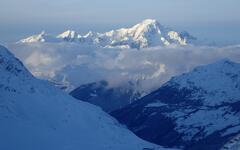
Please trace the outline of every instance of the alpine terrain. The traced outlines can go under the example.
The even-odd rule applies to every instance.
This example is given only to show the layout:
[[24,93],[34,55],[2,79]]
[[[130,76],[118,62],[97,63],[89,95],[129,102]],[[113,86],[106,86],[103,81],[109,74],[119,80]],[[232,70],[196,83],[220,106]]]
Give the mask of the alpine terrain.
[[17,150],[21,149],[28,150],[74,150],[78,149],[97,150],[145,150],[149,149],[154,150],[163,149],[162,147],[143,141],[137,137],[111,117],[100,109],[92,105],[75,99],[58,89],[52,86],[46,81],[39,80],[33,77],[18,59],[17,59],[5,48],[0,45],[0,142],[1,140],[0,149],[3,150]]
[[156,20],[152,19],[147,19],[136,25],[130,28],[123,28],[115,30],[110,31],[105,33],[99,33],[91,31],[85,35],[81,35],[76,32],[72,30],[68,30],[56,36],[50,35],[44,32],[40,33],[41,34],[31,36],[27,38],[20,40],[19,43],[23,43],[46,42],[73,42],[85,45],[89,45],[93,46],[111,48],[137,48],[137,49],[149,47],[159,46],[182,45],[186,45],[194,43],[197,39],[186,32],[179,32],[163,26]]
[[215,63],[198,67],[187,73],[174,77],[157,90],[128,106],[122,109],[113,112],[112,115],[118,119],[122,123],[127,125],[135,134],[144,139],[155,143],[170,147],[175,147],[192,150],[217,150],[223,147],[230,147],[232,138],[237,144],[238,138],[234,138],[240,131],[240,119],[239,115],[240,109],[240,64],[224,59]]

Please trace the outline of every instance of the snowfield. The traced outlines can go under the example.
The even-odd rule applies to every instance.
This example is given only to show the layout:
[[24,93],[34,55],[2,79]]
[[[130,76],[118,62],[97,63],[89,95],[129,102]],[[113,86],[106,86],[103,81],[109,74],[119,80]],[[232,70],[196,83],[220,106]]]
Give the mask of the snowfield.
[[3,150],[55,150],[74,150],[78,149],[97,150],[140,150],[147,149],[159,150],[164,148],[144,141],[135,136],[135,135],[122,126],[115,120],[99,108],[84,102],[76,100],[52,86],[46,81],[39,80],[33,77],[18,59],[17,59],[5,48],[0,45],[0,142],[1,140],[0,149]]
[[[226,143],[229,148],[234,142],[227,142],[240,132],[240,120],[239,115],[240,109],[239,105],[240,95],[240,63],[233,62],[227,59],[223,59],[214,63],[197,67],[191,71],[178,76],[173,77],[158,89],[126,107],[110,113],[122,123],[128,126],[136,134],[146,140],[162,145],[171,147],[176,146],[189,150],[196,149],[212,150],[219,149]],[[234,147],[240,147],[233,138],[236,144]],[[240,138],[234,138],[238,141]]]

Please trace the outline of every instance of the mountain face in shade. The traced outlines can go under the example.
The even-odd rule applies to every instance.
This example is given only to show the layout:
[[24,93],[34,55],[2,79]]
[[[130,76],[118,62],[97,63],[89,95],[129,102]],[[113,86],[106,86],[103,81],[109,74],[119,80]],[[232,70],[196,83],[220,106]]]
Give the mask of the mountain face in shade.
[[136,100],[141,97],[141,93],[136,93],[132,88],[120,87],[108,87],[108,82],[106,81],[99,81],[101,82],[96,82],[88,84],[83,85],[77,88],[71,92],[70,93],[73,97],[80,100],[85,101],[98,106],[102,108],[104,111],[109,112],[122,108],[127,105],[135,101]]
[[89,45],[94,46],[100,47],[117,48],[139,48],[137,49],[157,46],[184,45],[192,44],[197,39],[186,32],[178,32],[169,28],[163,26],[154,19],[147,19],[136,25],[130,28],[123,28],[115,30],[110,31],[105,33],[100,33],[90,32],[85,35],[79,35],[76,31],[68,30],[55,37],[48,35],[44,33],[40,33],[39,35],[34,35],[20,41],[20,43],[48,42],[75,42],[79,44]]
[[230,138],[230,140],[225,143],[224,146],[222,146],[220,150],[239,150],[240,148],[240,134],[237,135],[232,138]]
[[0,134],[0,149],[3,150],[34,150],[74,150],[79,149],[98,150],[121,150],[125,149],[134,150],[141,150],[146,149],[157,150],[163,149],[162,147],[146,142],[140,139],[123,127],[116,121],[97,107],[92,105],[75,99],[52,86],[48,82],[36,79],[32,76],[19,60],[14,57],[6,48],[0,46]]
[[164,84],[161,88],[130,105],[111,114],[118,119],[122,123],[127,125],[135,134],[144,139],[149,141],[171,147],[173,146],[191,150],[198,149],[211,150],[220,149],[227,141],[240,132],[240,119],[239,115],[240,109],[240,64],[232,62],[228,60],[222,60],[212,64],[198,67],[187,73],[174,77],[168,82]]

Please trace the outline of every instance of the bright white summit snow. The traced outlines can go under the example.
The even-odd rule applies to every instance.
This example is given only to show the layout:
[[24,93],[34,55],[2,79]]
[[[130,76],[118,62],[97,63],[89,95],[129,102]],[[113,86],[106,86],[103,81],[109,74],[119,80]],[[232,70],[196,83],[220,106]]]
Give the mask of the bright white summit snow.
[[111,48],[115,47],[122,48],[142,48],[158,46],[181,45],[186,45],[191,44],[192,40],[193,41],[197,39],[190,35],[186,32],[178,32],[170,29],[163,26],[153,19],[146,19],[140,23],[130,28],[123,28],[115,30],[110,31],[105,33],[96,33],[90,32],[85,35],[80,35],[75,31],[68,30],[55,37],[47,34],[43,32],[38,35],[34,35],[20,41],[20,43],[44,42],[75,42],[79,44],[94,45],[94,46]]

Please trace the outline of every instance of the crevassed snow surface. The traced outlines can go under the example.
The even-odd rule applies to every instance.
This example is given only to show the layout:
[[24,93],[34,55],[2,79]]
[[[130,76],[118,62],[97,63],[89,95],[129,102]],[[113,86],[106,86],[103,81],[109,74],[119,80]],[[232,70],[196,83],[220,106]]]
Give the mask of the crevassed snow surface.
[[85,149],[92,150],[141,150],[144,148],[162,149],[161,147],[148,143],[138,138],[129,131],[120,125],[115,120],[98,108],[90,104],[76,100],[45,82],[34,78],[21,63],[10,53],[4,47],[0,46],[0,142],[1,140],[0,149],[5,150],[67,150]]
[[130,28],[123,28],[115,30],[110,31],[105,33],[95,33],[91,31],[85,35],[79,35],[76,31],[68,30],[55,37],[48,35],[43,32],[38,35],[34,35],[29,37],[25,39],[20,40],[20,43],[44,42],[64,42],[62,41],[69,42],[75,42],[79,44],[94,45],[98,47],[107,47],[112,48],[110,47],[125,48],[140,48],[158,46],[181,45],[187,45],[197,39],[190,35],[186,32],[178,32],[165,27],[159,24],[156,20],[152,19],[146,19],[140,23]]

